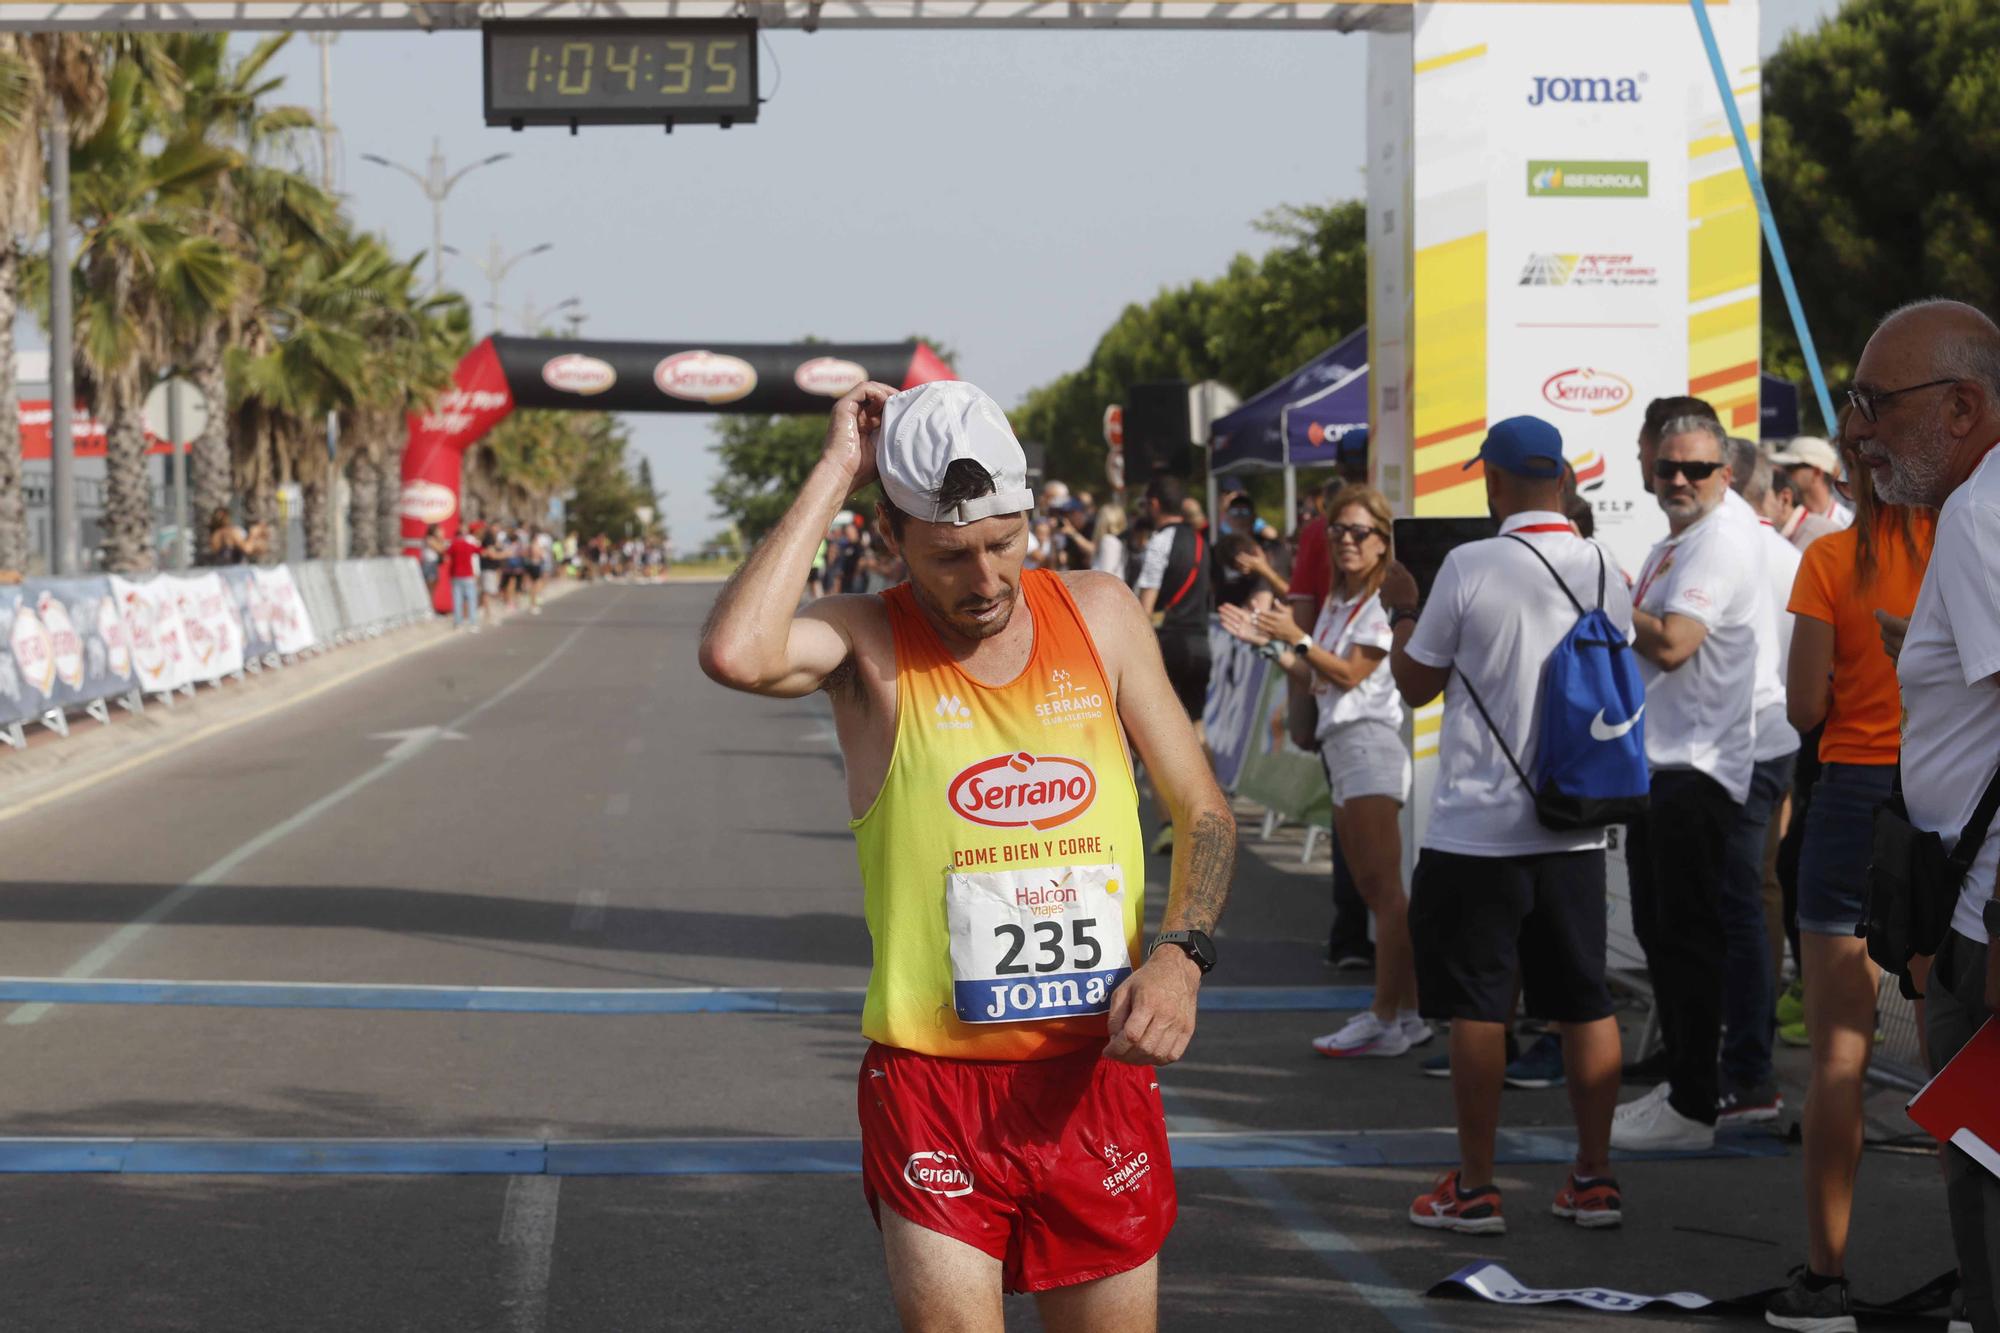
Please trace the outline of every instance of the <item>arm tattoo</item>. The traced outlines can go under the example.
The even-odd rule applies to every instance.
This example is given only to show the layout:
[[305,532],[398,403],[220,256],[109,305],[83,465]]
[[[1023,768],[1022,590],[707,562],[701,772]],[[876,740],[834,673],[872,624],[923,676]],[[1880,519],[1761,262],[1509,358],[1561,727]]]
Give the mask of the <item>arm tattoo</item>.
[[1178,917],[1176,928],[1212,931],[1215,927],[1230,890],[1237,840],[1235,819],[1223,812],[1211,810],[1198,816],[1184,842],[1177,839],[1176,869],[1180,871],[1169,906],[1169,915]]

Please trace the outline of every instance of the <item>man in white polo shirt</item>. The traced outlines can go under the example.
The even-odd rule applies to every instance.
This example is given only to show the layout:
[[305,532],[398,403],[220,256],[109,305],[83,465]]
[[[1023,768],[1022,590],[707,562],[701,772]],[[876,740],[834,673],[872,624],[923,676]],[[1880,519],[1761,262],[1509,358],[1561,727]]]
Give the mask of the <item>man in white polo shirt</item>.
[[1783,1106],[1772,1061],[1777,993],[1775,962],[1767,926],[1766,882],[1773,883],[1782,811],[1789,800],[1801,739],[1787,718],[1785,682],[1793,619],[1786,609],[1801,557],[1764,515],[1776,468],[1755,440],[1728,439],[1732,493],[1724,497],[1721,513],[1747,528],[1761,555],[1764,576],[1754,690],[1756,741],[1749,793],[1730,836],[1722,901],[1726,946],[1723,1037],[1717,1124],[1769,1122],[1778,1118]]
[[1799,435],[1773,456],[1772,461],[1792,478],[1804,507],[1810,515],[1831,524],[1835,530],[1849,527],[1853,521],[1853,510],[1839,500],[1834,487],[1840,468],[1839,452],[1824,438]]
[[1513,766],[1538,754],[1537,699],[1546,659],[1598,598],[1615,626],[1629,633],[1631,603],[1623,580],[1599,547],[1577,535],[1561,512],[1564,459],[1559,431],[1539,419],[1520,416],[1494,424],[1479,450],[1490,506],[1503,535],[1450,551],[1419,614],[1415,582],[1397,565],[1380,593],[1393,625],[1392,672],[1405,701],[1415,708],[1445,692],[1434,801],[1411,884],[1410,919],[1421,1014],[1450,1022],[1450,1064],[1461,1158],[1459,1167],[1413,1203],[1408,1216],[1415,1225],[1481,1235],[1505,1232],[1493,1161],[1517,974],[1532,1016],[1561,1023],[1567,1081],[1577,1124],[1579,1152],[1554,1202],[1555,1214],[1590,1228],[1620,1224],[1623,1198],[1607,1162],[1610,1120],[1617,1093],[1620,1040],[1605,979],[1606,919],[1604,830],[1553,831],[1539,822],[1533,795]]
[[1634,595],[1635,642],[1647,686],[1646,750],[1653,773],[1649,814],[1628,826],[1627,855],[1635,930],[1647,955],[1667,1058],[1668,1080],[1616,1113],[1612,1146],[1631,1149],[1700,1149],[1713,1145],[1718,1093],[1717,1067],[1726,947],[1722,901],[1730,841],[1742,817],[1755,766],[1755,702],[1759,632],[1769,604],[1755,524],[1723,511],[1730,479],[1723,428],[1710,417],[1685,416],[1664,423],[1655,453],[1653,490],[1671,528],[1644,564]]
[[[1848,430],[1883,502],[1940,507],[1933,553],[1897,660],[1905,712],[1901,758],[1902,791],[1911,822],[1954,845],[2000,764],[2000,464],[1993,451],[2000,442],[2000,329],[1981,311],[1955,302],[1932,301],[1895,311],[1879,326],[1856,365]],[[1990,943],[2000,924],[2000,830],[1991,830],[1962,884],[1947,937],[1935,958],[1926,988],[1928,1049],[1933,1068],[1942,1068],[2000,1006],[2000,953]],[[1947,1198],[1968,1320],[1979,1333],[2000,1329],[2000,1180],[1955,1146],[1945,1148]]]

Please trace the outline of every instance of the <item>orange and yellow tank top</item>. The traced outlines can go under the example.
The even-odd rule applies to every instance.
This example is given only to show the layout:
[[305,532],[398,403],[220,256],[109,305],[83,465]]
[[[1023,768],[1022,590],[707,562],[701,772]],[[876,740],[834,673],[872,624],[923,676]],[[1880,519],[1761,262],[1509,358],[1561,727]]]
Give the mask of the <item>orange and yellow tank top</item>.
[[959,668],[905,585],[885,590],[897,658],[897,720],[893,753],[882,789],[866,814],[852,822],[875,956],[862,1019],[864,1035],[888,1045],[937,1056],[986,1060],[1030,1060],[1064,1055],[1104,1041],[1109,994],[1142,958],[1144,862],[1136,789],[1112,690],[1083,618],[1058,573],[1024,571],[1016,614],[1029,614],[1035,637],[1027,667],[1010,683],[988,687]]

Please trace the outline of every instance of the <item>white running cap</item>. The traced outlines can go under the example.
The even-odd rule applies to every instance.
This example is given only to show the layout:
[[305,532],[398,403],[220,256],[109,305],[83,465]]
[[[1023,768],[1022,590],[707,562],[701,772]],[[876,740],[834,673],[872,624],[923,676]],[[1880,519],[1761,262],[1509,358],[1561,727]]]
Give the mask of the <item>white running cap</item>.
[[[1036,498],[1027,486],[1025,453],[998,405],[980,389],[965,381],[934,381],[893,395],[884,405],[876,462],[885,493],[898,510],[920,520],[961,526],[988,517],[1033,510]],[[967,458],[979,463],[993,478],[995,493],[945,508],[936,499],[950,463]]]
[[1798,436],[1772,455],[1772,462],[1778,466],[1808,465],[1830,476],[1839,476],[1841,469],[1839,454],[1832,444],[1823,438],[1810,436]]

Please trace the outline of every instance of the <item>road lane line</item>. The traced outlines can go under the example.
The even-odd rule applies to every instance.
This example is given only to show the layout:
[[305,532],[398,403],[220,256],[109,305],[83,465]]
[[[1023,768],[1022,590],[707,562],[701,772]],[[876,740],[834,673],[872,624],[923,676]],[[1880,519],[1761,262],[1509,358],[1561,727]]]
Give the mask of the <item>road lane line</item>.
[[[566,1140],[550,1138],[214,1138],[0,1137],[0,1174],[228,1175],[233,1174],[616,1176],[852,1175],[861,1171],[859,1138],[697,1137],[627,1140]],[[1279,1219],[1342,1275],[1347,1258],[1372,1267],[1373,1259],[1330,1228],[1268,1172],[1305,1169],[1400,1169],[1456,1163],[1456,1131],[1448,1126],[1413,1130],[1234,1132],[1169,1131],[1175,1171],[1224,1170],[1267,1206],[1280,1199]],[[1773,1133],[1746,1129],[1723,1133],[1712,1148],[1698,1151],[1614,1155],[1618,1162],[1764,1159],[1787,1156],[1786,1144]],[[1566,1164],[1574,1158],[1574,1137],[1562,1132],[1502,1129],[1496,1143],[1496,1162],[1509,1166]],[[534,1235],[529,1218],[516,1218],[501,1234]],[[530,1195],[520,1207],[554,1206]],[[1372,1284],[1394,1288],[1377,1270]]]
[[608,898],[608,890],[602,887],[587,887],[578,894],[577,903],[570,922],[570,931],[578,933],[590,933],[600,930],[603,926]]
[[[433,748],[445,732],[463,730],[470,722],[513,695],[542,674],[590,627],[624,599],[622,593],[588,620],[579,625],[548,654],[511,683],[417,743],[399,747],[372,768],[253,837],[196,874],[103,941],[61,974],[66,979],[92,978],[146,935],[150,928],[260,852],[306,826],[362,790]],[[48,1013],[49,1005],[36,1003],[23,1006],[7,1016],[5,1024],[17,1026],[32,1024]]]
[[[1423,1293],[1399,1286],[1367,1249],[1332,1226],[1288,1189],[1282,1179],[1241,1159],[1235,1165],[1221,1164],[1233,1181],[1264,1206],[1301,1246],[1358,1295],[1399,1333],[1430,1333],[1447,1328],[1425,1308]],[[1184,1100],[1163,1086],[1162,1095],[1172,1128],[1205,1136],[1212,1141],[1226,1134],[1217,1123],[1183,1110]],[[1455,1132],[1442,1144],[1443,1162],[1456,1161],[1458,1149]],[[1179,1168],[1184,1151],[1176,1146],[1173,1156]],[[1366,1139],[1359,1133],[1348,1138]]]
[[544,1333],[547,1323],[547,1301],[562,1177],[549,1175],[514,1175],[508,1182],[499,1234],[500,1244],[509,1251],[503,1303],[508,1333]]

